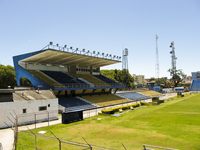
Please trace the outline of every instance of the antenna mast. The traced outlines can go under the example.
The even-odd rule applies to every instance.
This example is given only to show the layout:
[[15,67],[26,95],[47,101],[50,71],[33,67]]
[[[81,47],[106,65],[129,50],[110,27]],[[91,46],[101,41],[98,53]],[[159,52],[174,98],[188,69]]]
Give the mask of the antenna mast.
[[170,48],[172,48],[171,52],[170,50],[171,58],[171,66],[172,64],[171,73],[172,78],[176,73],[176,62],[177,58],[175,54],[175,50],[174,41],[172,41],[170,45]]
[[157,79],[159,79],[159,58],[158,45],[158,36],[157,33],[155,38],[156,40],[156,63],[155,67],[156,75]]

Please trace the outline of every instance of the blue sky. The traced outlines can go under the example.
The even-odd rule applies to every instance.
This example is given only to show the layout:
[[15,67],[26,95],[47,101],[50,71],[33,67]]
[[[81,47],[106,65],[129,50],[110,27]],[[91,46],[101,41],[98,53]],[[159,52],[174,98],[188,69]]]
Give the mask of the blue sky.
[[[0,50],[0,64],[12,64],[12,56],[38,50],[44,47],[50,40],[61,45],[66,44],[75,47],[104,52],[119,55],[121,55],[123,48],[129,48],[129,69],[131,73],[138,74],[143,74],[147,77],[151,77],[155,76],[155,34],[160,35],[158,40],[160,63],[160,76],[169,76],[168,70],[171,65],[169,50],[170,41],[175,41],[176,53],[178,58],[177,63],[177,68],[182,69],[188,76],[193,71],[200,70],[200,1],[198,0],[136,0],[0,0],[0,39],[1,43]],[[121,64],[105,67],[108,68],[116,68],[121,69]]]

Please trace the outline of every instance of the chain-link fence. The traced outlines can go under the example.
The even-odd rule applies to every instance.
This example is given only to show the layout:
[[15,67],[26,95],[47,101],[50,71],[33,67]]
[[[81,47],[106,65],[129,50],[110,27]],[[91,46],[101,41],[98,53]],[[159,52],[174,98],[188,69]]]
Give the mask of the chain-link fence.
[[17,116],[18,118],[18,125],[22,126],[23,125],[31,124],[34,125],[34,128],[37,128],[37,124],[39,124],[43,123],[42,127],[43,126],[50,126],[51,121],[60,119],[58,117],[58,111],[56,110],[54,111],[45,111],[38,113],[31,113],[23,115]]
[[[52,131],[49,129],[47,130],[48,134],[49,135],[46,135],[38,133],[35,131],[29,129],[26,131],[22,131],[20,134],[21,134],[32,141],[27,141],[27,143],[26,144],[22,143],[25,141],[20,141],[20,136],[22,135],[19,136],[19,140],[16,149],[23,150],[23,149],[38,150],[48,149],[61,150],[117,150],[117,149],[94,145],[88,142],[84,137],[80,137],[82,140],[82,142],[79,142],[67,140],[59,137]],[[122,145],[122,149],[124,147],[126,146]],[[125,147],[124,149],[126,150]],[[27,144],[28,143],[30,144]]]

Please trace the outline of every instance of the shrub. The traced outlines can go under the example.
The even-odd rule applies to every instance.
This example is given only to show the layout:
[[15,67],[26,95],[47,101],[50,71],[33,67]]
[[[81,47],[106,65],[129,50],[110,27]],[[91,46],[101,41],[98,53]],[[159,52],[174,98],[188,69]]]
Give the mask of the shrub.
[[119,112],[120,108],[121,110],[125,110],[138,107],[142,105],[139,103],[134,103],[136,104],[132,104],[124,106],[120,106],[112,108],[110,108],[102,110],[102,113],[109,114],[114,114],[115,112]]
[[159,100],[157,103],[158,105],[165,102],[163,101],[165,100]]
[[103,112],[101,113],[110,114],[114,114],[114,113],[113,109],[105,109],[101,111]]
[[152,102],[156,102],[159,101],[159,97],[153,97],[152,100]]
[[151,103],[145,102],[141,102],[141,105],[144,106],[149,106],[153,104]]
[[110,108],[102,110],[102,113],[109,114],[115,114],[113,113],[118,112],[121,107],[116,107],[114,108]]
[[130,106],[124,106],[123,105],[122,110],[125,110],[130,109]]
[[129,109],[131,107],[135,108],[141,106],[141,105],[140,101],[139,103],[137,103],[129,105]]

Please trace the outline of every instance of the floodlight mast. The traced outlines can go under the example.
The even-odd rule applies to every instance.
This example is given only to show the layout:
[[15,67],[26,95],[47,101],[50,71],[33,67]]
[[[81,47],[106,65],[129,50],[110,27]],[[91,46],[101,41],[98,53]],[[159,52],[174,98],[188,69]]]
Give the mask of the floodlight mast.
[[177,58],[175,54],[175,50],[174,41],[172,41],[170,45],[170,48],[172,48],[171,52],[170,50],[171,58],[171,66],[172,64],[171,68],[172,66],[170,74],[172,77],[176,74],[176,62]]
[[123,51],[122,64],[122,70],[124,70],[128,71],[128,50],[126,47]]

